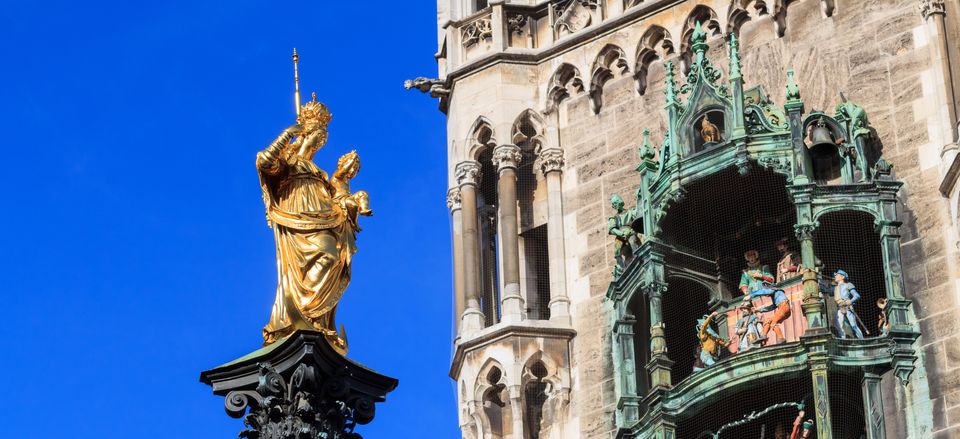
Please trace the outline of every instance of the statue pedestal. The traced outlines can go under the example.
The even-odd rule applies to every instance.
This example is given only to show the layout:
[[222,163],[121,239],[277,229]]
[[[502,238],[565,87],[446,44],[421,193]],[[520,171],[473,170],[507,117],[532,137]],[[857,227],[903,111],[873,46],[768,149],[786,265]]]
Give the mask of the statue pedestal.
[[375,403],[385,401],[386,394],[396,388],[399,380],[381,375],[338,354],[318,331],[298,331],[291,336],[233,361],[201,373],[200,381],[212,387],[215,394],[224,395],[226,413],[235,418],[243,418],[247,428],[240,433],[240,437],[258,439],[302,438],[307,439],[360,439],[360,435],[354,432],[355,425],[371,423],[375,413]]

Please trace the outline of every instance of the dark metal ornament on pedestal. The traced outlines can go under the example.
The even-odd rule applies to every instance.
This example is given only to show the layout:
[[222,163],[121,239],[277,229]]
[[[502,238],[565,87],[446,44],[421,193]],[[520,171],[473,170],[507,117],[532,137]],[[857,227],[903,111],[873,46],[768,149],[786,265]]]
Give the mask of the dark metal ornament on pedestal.
[[242,438],[261,439],[361,439],[360,435],[354,431],[357,425],[366,424],[374,419],[376,403],[385,401],[386,394],[395,389],[398,383],[396,379],[381,375],[340,355],[330,346],[322,333],[311,331],[298,331],[291,336],[231,362],[201,373],[200,381],[212,387],[215,394],[225,396],[225,409],[230,416],[243,419],[247,428],[238,435]]

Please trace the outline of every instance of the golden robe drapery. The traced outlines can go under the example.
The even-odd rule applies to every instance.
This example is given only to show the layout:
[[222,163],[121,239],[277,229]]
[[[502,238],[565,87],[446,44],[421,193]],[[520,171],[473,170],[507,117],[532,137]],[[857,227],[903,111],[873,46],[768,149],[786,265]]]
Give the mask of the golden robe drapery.
[[310,160],[285,148],[293,136],[285,131],[273,144],[257,155],[257,166],[266,205],[268,223],[273,229],[276,242],[278,285],[270,319],[263,331],[265,346],[300,329],[325,331],[328,335],[336,336],[334,317],[336,305],[350,282],[352,256],[356,252],[355,232],[342,208],[333,199],[327,175]]

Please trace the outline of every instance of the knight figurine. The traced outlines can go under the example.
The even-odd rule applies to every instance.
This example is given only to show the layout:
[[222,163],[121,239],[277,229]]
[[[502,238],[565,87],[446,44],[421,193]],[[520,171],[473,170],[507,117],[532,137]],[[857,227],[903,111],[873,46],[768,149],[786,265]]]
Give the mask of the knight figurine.
[[625,209],[625,204],[623,199],[618,195],[611,196],[611,206],[617,213],[613,216],[608,218],[608,234],[615,236],[614,249],[616,264],[612,273],[616,277],[621,274],[641,243],[641,235],[633,228],[632,224],[638,218],[635,209]]
[[846,338],[847,324],[855,336],[860,339],[864,338],[864,334],[860,328],[860,319],[854,309],[854,304],[860,299],[860,295],[853,284],[847,281],[848,277],[847,273],[843,270],[836,270],[834,277],[836,284],[834,291],[834,299],[838,307],[836,318],[837,329],[840,338]]

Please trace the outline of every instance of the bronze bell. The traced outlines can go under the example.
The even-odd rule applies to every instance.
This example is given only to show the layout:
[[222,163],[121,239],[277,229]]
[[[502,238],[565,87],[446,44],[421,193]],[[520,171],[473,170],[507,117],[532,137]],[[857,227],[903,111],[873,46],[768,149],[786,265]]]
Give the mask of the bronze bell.
[[810,137],[811,142],[809,148],[813,149],[822,144],[827,144],[833,146],[835,143],[833,136],[830,130],[826,125],[825,120],[821,117],[816,123],[811,132]]

